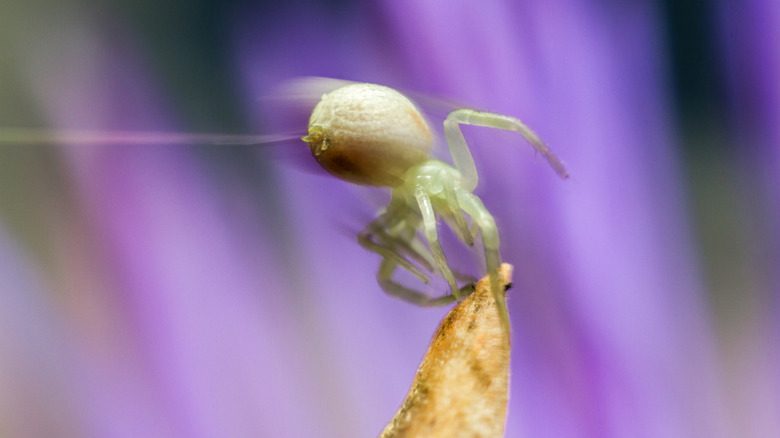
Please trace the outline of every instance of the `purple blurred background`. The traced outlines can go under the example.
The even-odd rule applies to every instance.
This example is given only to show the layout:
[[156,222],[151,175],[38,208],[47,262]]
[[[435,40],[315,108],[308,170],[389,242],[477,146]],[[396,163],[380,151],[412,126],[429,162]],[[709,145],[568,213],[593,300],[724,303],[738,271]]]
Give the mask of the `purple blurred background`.
[[[631,2],[556,0],[522,2],[396,1],[263,4],[198,0],[189,2],[117,1],[112,6],[84,0],[12,1],[0,5],[0,127],[247,133],[279,132],[284,110],[270,95],[285,79],[313,75],[380,83],[522,118],[564,159],[573,177],[564,183],[513,134],[466,128],[481,177],[477,192],[499,222],[503,258],[517,269],[509,303],[513,327],[512,381],[507,437],[774,437],[780,435],[780,85],[780,5],[774,0]],[[0,146],[0,437],[199,437],[360,437],[377,435],[399,405],[444,308],[422,309],[385,296],[374,280],[379,258],[358,247],[354,234],[377,210],[378,190],[350,186],[313,169],[303,143],[272,146]]]

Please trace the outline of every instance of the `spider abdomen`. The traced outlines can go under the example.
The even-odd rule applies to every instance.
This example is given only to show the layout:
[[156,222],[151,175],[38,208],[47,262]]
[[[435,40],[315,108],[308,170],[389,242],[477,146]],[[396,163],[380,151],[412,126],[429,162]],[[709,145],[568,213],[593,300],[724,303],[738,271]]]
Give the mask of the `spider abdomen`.
[[395,187],[404,182],[404,176],[410,168],[429,159],[433,143],[433,136],[427,122],[413,103],[402,94],[390,88],[373,84],[360,83],[344,86],[324,95],[311,114],[307,136],[302,139],[308,143],[316,160],[330,173],[342,179],[360,184]]

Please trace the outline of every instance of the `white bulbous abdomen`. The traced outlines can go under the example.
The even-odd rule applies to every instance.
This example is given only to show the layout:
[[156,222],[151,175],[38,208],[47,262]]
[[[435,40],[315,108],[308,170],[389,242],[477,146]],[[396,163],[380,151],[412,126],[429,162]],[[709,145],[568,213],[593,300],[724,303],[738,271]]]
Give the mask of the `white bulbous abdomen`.
[[307,136],[303,140],[308,143],[316,160],[329,172],[342,179],[361,184],[393,187],[401,184],[408,169],[430,158],[433,141],[433,136],[427,122],[415,105],[405,96],[391,88],[373,84],[357,83],[345,86],[323,95],[311,114]]

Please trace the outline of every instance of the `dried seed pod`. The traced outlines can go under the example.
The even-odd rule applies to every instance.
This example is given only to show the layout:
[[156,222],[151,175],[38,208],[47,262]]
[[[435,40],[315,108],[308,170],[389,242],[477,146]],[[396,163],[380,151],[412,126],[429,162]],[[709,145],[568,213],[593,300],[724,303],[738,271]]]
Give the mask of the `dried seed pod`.
[[415,105],[404,95],[388,87],[365,83],[355,83],[337,89],[323,95],[311,114],[307,136],[302,139],[309,145],[315,158],[323,168],[339,178],[359,184],[395,187],[402,183],[406,172],[412,167],[429,159],[433,143],[433,136],[427,122]]
[[[450,311],[438,327],[427,353],[418,369],[410,390],[400,409],[381,434],[381,438],[415,437],[438,438],[461,436],[474,437],[501,437],[504,433],[508,398],[509,378],[510,343],[509,334],[503,327],[492,292],[489,277],[484,277],[477,285],[475,291]],[[512,265],[502,264],[498,279],[503,290],[511,281]]]

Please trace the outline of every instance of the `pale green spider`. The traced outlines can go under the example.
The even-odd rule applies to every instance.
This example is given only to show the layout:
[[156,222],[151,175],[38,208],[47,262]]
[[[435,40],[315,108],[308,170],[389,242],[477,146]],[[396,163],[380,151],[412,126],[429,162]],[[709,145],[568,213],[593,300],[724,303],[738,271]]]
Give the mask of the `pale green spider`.
[[[391,203],[359,235],[358,240],[365,248],[380,255],[382,259],[377,276],[379,284],[389,294],[419,305],[434,305],[445,304],[461,298],[470,286],[460,289],[440,245],[437,227],[437,216],[444,219],[463,243],[472,247],[477,229],[481,235],[486,267],[491,278],[492,290],[503,323],[508,331],[508,316],[504,294],[500,289],[497,274],[501,262],[498,231],[493,217],[473,191],[477,185],[478,176],[473,159],[459,125],[466,124],[518,132],[541,154],[562,178],[567,178],[568,174],[562,163],[524,123],[513,117],[468,109],[458,109],[449,113],[444,123],[444,133],[455,167],[433,158],[431,152],[434,140],[429,126],[414,104],[402,94],[385,86],[353,82],[323,95],[311,114],[307,135],[302,138],[309,146],[316,160],[329,172],[342,179],[361,184],[390,187],[392,191]],[[403,285],[393,279],[397,267],[406,269],[426,284],[430,279],[414,262],[431,271],[435,268],[449,285],[450,294],[438,297],[432,297]],[[417,236],[421,230],[428,243],[427,249]],[[463,214],[471,218],[472,226],[468,224]]]

